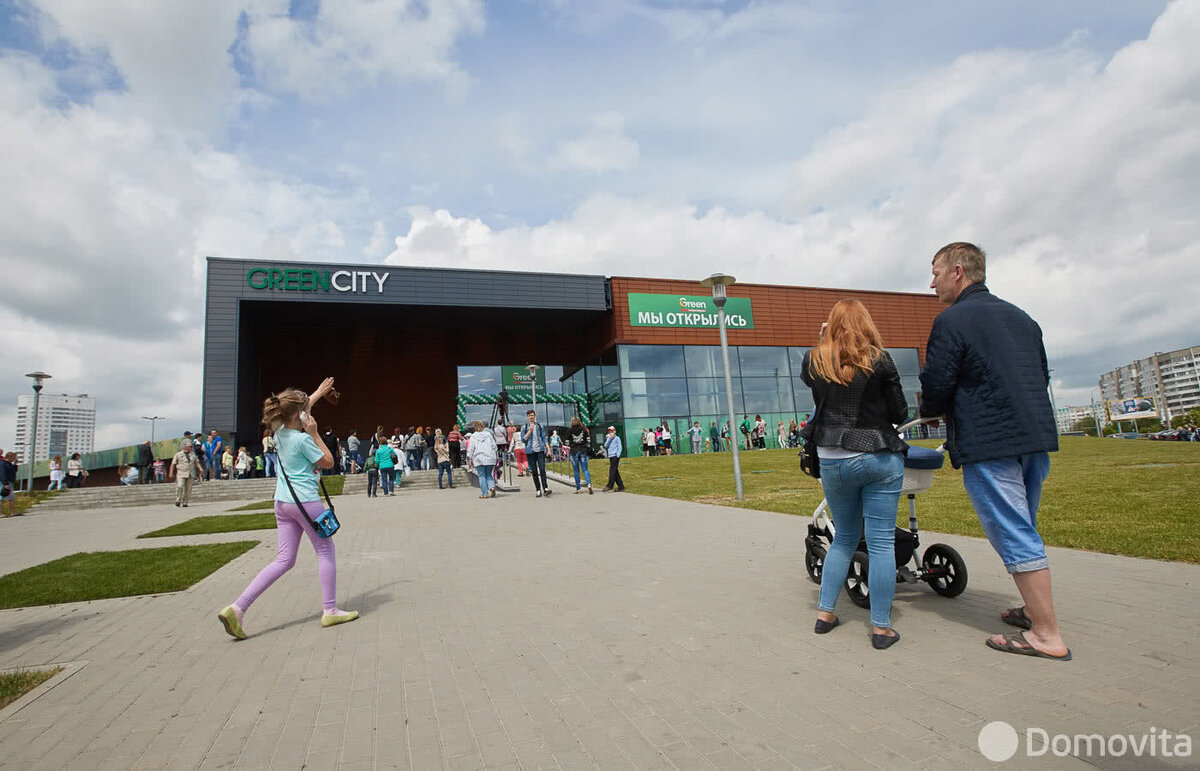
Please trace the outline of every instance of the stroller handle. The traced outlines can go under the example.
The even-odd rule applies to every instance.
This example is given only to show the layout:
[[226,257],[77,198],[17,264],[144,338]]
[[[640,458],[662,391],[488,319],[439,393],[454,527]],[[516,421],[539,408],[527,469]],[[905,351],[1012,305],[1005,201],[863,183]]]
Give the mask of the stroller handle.
[[918,418],[903,424],[896,428],[896,432],[902,432],[918,425],[941,421],[942,417],[928,417],[926,418]]

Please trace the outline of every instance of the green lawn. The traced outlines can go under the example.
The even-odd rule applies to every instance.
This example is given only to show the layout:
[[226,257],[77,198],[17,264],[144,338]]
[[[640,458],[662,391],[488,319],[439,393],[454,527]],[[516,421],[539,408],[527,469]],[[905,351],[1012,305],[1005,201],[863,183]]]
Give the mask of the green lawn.
[[229,509],[227,510],[232,512],[245,511],[274,510],[274,500],[267,500],[265,501],[261,501],[249,503]]
[[61,666],[46,670],[25,670],[0,674],[0,710],[14,702],[63,670]]
[[226,543],[106,552],[79,553],[0,577],[0,609],[14,608],[179,591],[187,588],[258,544],[258,540]]
[[[1062,437],[1060,451],[1051,455],[1051,472],[1045,484],[1038,526],[1048,545],[1200,564],[1200,443]],[[818,482],[800,473],[795,450],[765,450],[741,453],[745,498],[740,504],[734,497],[731,454],[727,453],[624,459],[619,467],[629,492],[808,516],[823,498]],[[961,474],[946,463],[929,490],[916,498],[921,528],[946,533],[982,536],[981,529],[961,483]],[[590,465],[595,488],[607,481],[607,460],[596,459]],[[907,502],[901,499],[901,522],[906,523]],[[919,442],[934,447],[937,442]]]
[[32,494],[19,491],[15,493],[14,500],[15,515],[22,516],[31,508],[38,503],[51,498],[58,494],[58,490],[50,491],[34,489]]
[[149,538],[232,532],[267,529],[274,529],[276,525],[275,513],[255,514],[203,516],[194,518],[157,530],[139,535],[138,538]]

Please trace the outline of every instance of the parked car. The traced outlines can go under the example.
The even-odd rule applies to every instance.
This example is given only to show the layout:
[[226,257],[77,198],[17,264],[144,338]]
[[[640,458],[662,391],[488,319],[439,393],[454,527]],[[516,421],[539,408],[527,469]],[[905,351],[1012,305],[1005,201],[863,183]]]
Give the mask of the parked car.
[[1139,437],[1139,434],[1132,432],[1116,432],[1118,433],[1109,434],[1107,438],[1130,439],[1135,439]]

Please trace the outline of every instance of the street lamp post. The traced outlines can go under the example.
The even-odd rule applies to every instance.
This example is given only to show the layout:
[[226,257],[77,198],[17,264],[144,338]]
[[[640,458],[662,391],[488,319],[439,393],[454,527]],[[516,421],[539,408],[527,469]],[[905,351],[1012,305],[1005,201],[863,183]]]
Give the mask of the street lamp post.
[[31,438],[27,450],[27,456],[24,460],[27,464],[27,480],[26,491],[31,493],[34,469],[36,461],[36,452],[37,430],[39,418],[40,393],[43,388],[43,381],[53,376],[41,371],[36,371],[24,375],[35,380],[32,387],[35,393],[35,398],[33,410],[33,417],[31,427]]
[[726,287],[734,284],[736,279],[732,276],[716,273],[701,281],[702,286],[711,289],[714,302],[718,309],[718,322],[723,363],[726,392],[726,405],[729,418],[730,436],[735,479],[736,499],[741,502],[744,498],[739,445],[734,436],[734,407],[727,336],[725,306],[727,298]]
[[530,377],[530,384],[532,403],[532,409],[534,410],[536,418],[536,372],[539,368],[539,365],[533,364],[529,364],[527,367]]
[[165,417],[159,416],[142,416],[142,418],[151,422],[151,444],[153,445],[154,441],[155,431],[155,424],[157,420],[165,419]]

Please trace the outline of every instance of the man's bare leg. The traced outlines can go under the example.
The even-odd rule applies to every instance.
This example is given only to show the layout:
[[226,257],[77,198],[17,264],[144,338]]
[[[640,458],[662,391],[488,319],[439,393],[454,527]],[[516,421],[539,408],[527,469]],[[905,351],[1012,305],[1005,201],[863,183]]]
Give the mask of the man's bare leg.
[[[1025,633],[1025,638],[1035,649],[1054,656],[1066,655],[1068,649],[1062,638],[1054,609],[1050,572],[1048,568],[1027,572],[1022,572],[1011,574],[1024,602],[1026,614],[1032,623],[1032,629]],[[1003,635],[996,635],[991,638],[996,643],[1003,643]]]

